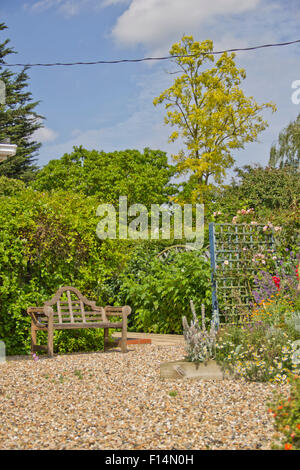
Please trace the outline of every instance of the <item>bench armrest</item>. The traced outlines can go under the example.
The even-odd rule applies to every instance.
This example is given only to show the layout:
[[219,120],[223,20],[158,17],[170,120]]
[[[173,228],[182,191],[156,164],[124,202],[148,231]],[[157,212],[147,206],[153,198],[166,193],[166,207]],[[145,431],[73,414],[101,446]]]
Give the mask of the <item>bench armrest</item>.
[[[49,321],[53,319],[53,310],[52,308],[48,306],[43,306],[45,307],[29,307],[26,312],[30,315],[32,320],[37,327],[47,327],[48,324],[49,326]],[[45,323],[45,321],[47,317],[47,321]]]
[[27,308],[27,313],[31,316],[45,316],[49,318],[53,313],[53,309],[51,307],[45,306],[47,307],[31,307]]
[[107,306],[104,308],[106,316],[118,316],[127,317],[131,312],[131,307],[129,306],[118,307],[112,306]]

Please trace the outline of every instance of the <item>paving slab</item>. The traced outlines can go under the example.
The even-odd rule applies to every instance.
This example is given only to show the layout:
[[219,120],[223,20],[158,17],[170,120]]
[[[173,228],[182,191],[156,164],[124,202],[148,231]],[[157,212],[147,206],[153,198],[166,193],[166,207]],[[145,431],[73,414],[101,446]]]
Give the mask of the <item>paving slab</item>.
[[[136,341],[136,345],[137,343],[143,344],[143,340],[151,340],[151,344],[156,345],[164,346],[183,345],[185,344],[183,335],[163,334],[142,333],[132,332],[128,332],[127,336],[128,344],[135,344],[130,341]],[[112,334],[112,337],[119,341],[121,338],[119,331]]]

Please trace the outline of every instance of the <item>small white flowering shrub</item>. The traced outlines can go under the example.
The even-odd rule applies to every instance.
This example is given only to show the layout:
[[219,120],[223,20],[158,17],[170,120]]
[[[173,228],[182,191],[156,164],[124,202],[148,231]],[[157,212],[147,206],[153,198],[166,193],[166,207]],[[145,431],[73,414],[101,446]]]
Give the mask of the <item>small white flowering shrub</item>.
[[213,325],[210,330],[211,331],[207,331],[205,323],[204,309],[202,305],[202,327],[200,327],[198,318],[197,318],[192,300],[191,303],[191,307],[193,315],[190,326],[188,323],[186,317],[182,317],[184,339],[186,343],[187,360],[194,362],[206,362],[210,359],[214,359],[216,350],[216,331]]
[[299,362],[295,360],[295,354],[297,346],[285,331],[260,323],[254,325],[240,326],[230,326],[223,328],[219,335],[216,347],[216,359],[221,365],[235,376],[244,378],[250,381],[281,383],[286,383],[289,372],[298,373],[300,372]]

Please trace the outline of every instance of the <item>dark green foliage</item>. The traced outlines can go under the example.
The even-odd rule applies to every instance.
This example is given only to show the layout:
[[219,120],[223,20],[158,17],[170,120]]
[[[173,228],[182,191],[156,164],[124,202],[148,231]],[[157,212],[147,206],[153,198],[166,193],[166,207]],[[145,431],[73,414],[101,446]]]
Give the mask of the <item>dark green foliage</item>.
[[75,330],[63,330],[55,331],[54,340],[54,352],[61,353],[83,352],[94,351],[98,351],[103,350],[104,342],[104,333],[103,329],[77,329]]
[[143,154],[137,150],[114,151],[110,153],[100,152],[95,150],[89,151],[79,147],[74,147],[74,151],[70,154],[65,154],[61,159],[50,161],[38,174],[33,187],[41,191],[62,189],[70,191],[79,191],[86,195],[95,196],[102,202],[118,204],[120,196],[127,196],[129,205],[136,203],[142,203],[148,207],[152,204],[168,202],[168,196],[174,193],[174,188],[169,181],[175,170],[168,164],[166,153],[158,150],[144,149]]
[[[54,330],[54,338],[53,343],[54,349],[54,353],[61,354],[79,352],[98,351],[103,350],[104,344],[104,329],[90,329],[59,330]],[[46,345],[47,343],[47,334],[42,331],[37,331],[37,344]],[[44,354],[42,351],[37,354]]]
[[190,302],[192,298],[198,313],[202,302],[206,306],[208,316],[211,312],[211,291],[209,262],[204,259],[203,254],[183,252],[169,257],[166,261],[162,261],[150,253],[142,253],[132,257],[125,271],[120,277],[120,300],[132,306],[133,312],[129,318],[129,326],[130,330],[159,333],[173,333],[182,334],[182,315],[191,319]]
[[294,205],[299,205],[300,201],[300,180],[299,175],[290,173],[284,168],[280,169],[267,167],[265,168],[258,165],[254,166],[245,166],[236,170],[237,178],[232,182],[231,186],[222,191],[219,197],[221,205],[228,209],[230,205],[235,211],[241,208],[241,204],[252,208],[257,212],[262,214],[270,210],[285,210],[289,209]]
[[[30,306],[38,306],[53,296],[57,289],[64,285],[71,285],[78,288],[85,295],[92,300],[98,300],[95,293],[99,285],[120,271],[126,259],[129,244],[114,240],[100,241],[96,235],[96,226],[98,222],[96,215],[97,202],[92,198],[88,198],[74,193],[57,192],[51,195],[28,189],[22,189],[18,183],[15,194],[2,196],[0,191],[0,327],[0,338],[5,341],[8,354],[24,353],[29,350],[30,337],[29,333],[30,319],[25,310]],[[54,341],[58,351],[69,351],[78,333],[67,331],[63,333],[56,333],[57,337]],[[99,342],[99,333],[91,331],[81,335],[78,348],[94,348]],[[6,185],[2,177],[0,188]],[[12,180],[6,180],[12,184]]]
[[283,229],[281,233],[281,244],[292,249],[299,245],[300,221],[300,181],[299,174],[290,172],[287,168],[275,168],[257,166],[245,166],[236,170],[238,178],[233,180],[230,186],[225,187],[216,192],[214,205],[212,205],[211,212],[218,210],[223,214],[218,218],[217,222],[231,222],[238,210],[253,208],[254,212],[253,220],[259,223],[266,224],[269,220],[275,226],[281,226]]
[[239,194],[242,199],[246,199],[250,207],[252,207],[257,211],[264,209],[276,210],[277,209],[289,209],[294,205],[299,205],[300,201],[300,180],[299,175],[290,173],[285,169],[264,168],[259,166],[252,167],[246,166],[242,169],[237,170],[237,174],[241,181],[239,188]]
[[[39,102],[33,102],[31,93],[26,90],[28,83],[28,76],[26,72],[26,68],[17,74],[4,67],[6,56],[16,52],[8,46],[10,40],[6,39],[3,43],[0,43],[0,79],[5,83],[6,89],[6,104],[0,104],[0,142],[6,139],[10,139],[11,143],[18,146],[16,156],[10,157],[7,161],[0,163],[0,174],[12,178],[19,178],[25,181],[32,179],[37,168],[33,163],[41,144],[33,140],[33,133],[42,126],[41,121],[43,118],[34,111]],[[5,23],[0,23],[0,32],[6,29]]]

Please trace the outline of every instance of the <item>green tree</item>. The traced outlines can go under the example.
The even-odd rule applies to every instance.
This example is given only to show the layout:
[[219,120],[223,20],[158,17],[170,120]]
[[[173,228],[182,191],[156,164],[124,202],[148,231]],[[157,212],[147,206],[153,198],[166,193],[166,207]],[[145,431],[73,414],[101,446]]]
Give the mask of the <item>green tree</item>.
[[[28,76],[25,68],[20,72],[16,74],[5,68],[5,58],[16,52],[8,45],[11,40],[7,39],[2,43],[0,43],[0,79],[5,85],[6,97],[5,104],[0,104],[0,142],[10,138],[11,143],[18,146],[16,155],[1,163],[0,168],[0,175],[18,179],[29,180],[33,177],[34,173],[37,168],[34,164],[36,154],[41,144],[35,141],[33,137],[34,132],[42,126],[41,120],[44,119],[34,111],[39,102],[33,102],[31,93],[26,90],[28,83]],[[7,27],[4,23],[0,23],[0,31],[4,31]]]
[[[194,194],[194,200],[207,187],[209,178],[213,177],[218,184],[226,174],[226,169],[232,166],[234,162],[232,151],[243,148],[246,143],[255,141],[259,133],[267,127],[267,123],[261,116],[261,111],[267,108],[275,109],[275,105],[268,103],[258,105],[252,97],[246,97],[240,87],[241,82],[246,76],[245,70],[236,68],[234,60],[235,55],[224,53],[215,60],[216,56],[212,54],[214,44],[210,39],[201,43],[194,41],[192,36],[183,36],[181,42],[173,44],[170,53],[179,68],[179,75],[175,80],[172,86],[160,94],[154,101],[154,105],[165,103],[166,112],[165,123],[178,128],[170,136],[171,143],[181,136],[186,149],[173,156],[179,173],[188,173],[193,176],[190,181],[195,189]],[[214,63],[213,67],[209,67],[209,63]]]
[[268,167],[265,168],[259,165],[252,166],[247,165],[242,168],[237,168],[236,172],[238,179],[228,191],[232,193],[236,192],[237,199],[242,200],[246,200],[249,206],[262,213],[267,209],[271,211],[283,209],[287,210],[300,205],[300,181],[297,175],[290,174],[286,169],[276,169]]
[[300,113],[295,121],[290,122],[288,126],[279,133],[277,145],[273,144],[270,150],[269,166],[273,167],[277,167],[281,168],[285,167],[293,171],[300,171]]
[[234,178],[230,184],[216,190],[213,203],[210,206],[210,213],[220,211],[219,221],[227,222],[231,222],[233,217],[237,215],[237,210],[253,208],[255,221],[265,224],[269,221],[275,226],[282,226],[282,232],[280,232],[281,241],[280,243],[299,251],[300,221],[299,215],[300,211],[300,182],[299,175],[290,171],[286,168],[274,168],[255,165],[236,169],[237,178]]
[[95,150],[89,151],[80,147],[74,147],[74,151],[70,154],[65,154],[61,159],[50,161],[38,174],[32,186],[37,190],[54,190],[61,189],[79,192],[89,196],[96,196],[102,202],[118,204],[119,196],[128,196],[128,204],[141,203],[149,207],[150,204],[167,202],[170,195],[174,193],[175,187],[169,181],[174,172],[174,168],[168,164],[166,153],[158,150],[152,150],[145,148],[143,154],[137,150],[116,151],[107,153]]

